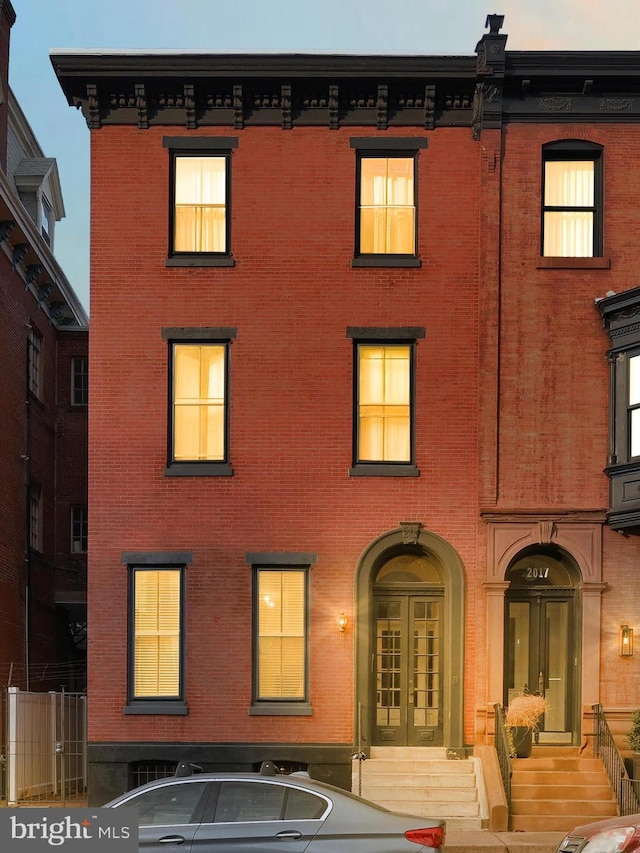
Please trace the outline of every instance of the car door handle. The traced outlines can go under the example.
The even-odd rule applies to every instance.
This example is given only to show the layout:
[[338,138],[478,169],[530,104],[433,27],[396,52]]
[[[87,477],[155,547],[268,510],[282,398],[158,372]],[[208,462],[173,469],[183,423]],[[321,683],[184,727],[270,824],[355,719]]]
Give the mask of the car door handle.
[[293,830],[284,831],[277,833],[275,837],[279,839],[289,839],[296,840],[301,838],[303,834],[301,831]]
[[179,845],[185,843],[185,838],[181,836],[177,835],[170,836],[166,836],[157,840],[159,844],[172,844]]

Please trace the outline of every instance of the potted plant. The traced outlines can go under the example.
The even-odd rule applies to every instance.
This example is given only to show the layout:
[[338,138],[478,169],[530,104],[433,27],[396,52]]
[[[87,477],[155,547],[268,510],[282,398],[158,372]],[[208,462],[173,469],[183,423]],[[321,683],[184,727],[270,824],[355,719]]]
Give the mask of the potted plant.
[[549,708],[548,702],[544,696],[537,694],[523,693],[513,697],[510,701],[505,713],[505,722],[511,757],[525,758],[530,756],[532,748],[533,734],[538,731],[539,724],[544,714]]
[[[633,713],[631,720],[631,727],[626,736],[627,743],[633,754],[630,760],[631,768],[631,776],[634,781],[634,788],[640,789],[640,783],[637,781],[640,780],[640,708]],[[636,789],[636,793],[640,792]]]

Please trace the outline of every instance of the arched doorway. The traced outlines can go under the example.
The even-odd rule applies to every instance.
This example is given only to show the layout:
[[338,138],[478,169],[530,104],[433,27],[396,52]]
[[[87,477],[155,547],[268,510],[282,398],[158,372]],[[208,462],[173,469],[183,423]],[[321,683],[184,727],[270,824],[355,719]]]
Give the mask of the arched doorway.
[[465,577],[463,565],[457,553],[446,541],[415,523],[408,523],[381,536],[365,549],[359,561],[356,576],[356,739],[358,748],[380,745],[446,746],[454,750],[463,748],[463,709],[462,690],[464,643],[464,605]]
[[421,743],[440,746],[443,741],[443,727],[441,677],[445,654],[443,641],[443,584],[436,564],[419,553],[406,553],[391,557],[378,571],[374,583],[375,655],[371,703],[376,708],[371,745],[417,745]]
[[552,546],[539,546],[527,549],[516,556],[508,568],[505,579],[509,584],[505,597],[504,701],[507,705],[513,696],[522,692],[540,693],[548,699],[549,709],[540,725],[539,743],[576,743],[579,730],[579,708],[577,703],[580,681],[580,572],[574,561],[564,552]]

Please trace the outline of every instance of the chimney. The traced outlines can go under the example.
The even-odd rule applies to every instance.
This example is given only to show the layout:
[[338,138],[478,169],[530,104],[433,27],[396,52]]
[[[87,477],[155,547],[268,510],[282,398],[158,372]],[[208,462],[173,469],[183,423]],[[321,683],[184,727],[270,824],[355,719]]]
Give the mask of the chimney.
[[6,174],[7,160],[8,110],[9,88],[9,67],[10,35],[11,29],[16,19],[16,14],[10,0],[0,0],[0,167]]

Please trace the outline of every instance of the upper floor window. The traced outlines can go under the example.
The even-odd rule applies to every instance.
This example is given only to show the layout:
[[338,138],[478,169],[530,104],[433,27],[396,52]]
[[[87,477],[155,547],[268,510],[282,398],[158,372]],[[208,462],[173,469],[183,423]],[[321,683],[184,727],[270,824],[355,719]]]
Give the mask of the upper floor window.
[[609,394],[610,430],[606,472],[610,479],[610,508],[608,518],[609,525],[615,529],[640,528],[640,329],[637,322],[640,311],[640,287],[597,300],[596,304],[610,336],[610,347],[608,355],[610,370]]
[[45,196],[42,194],[39,212],[41,233],[48,246],[52,246],[53,234],[53,230],[55,222],[52,207]]
[[38,552],[42,552],[43,548],[43,518],[42,495],[42,489],[40,485],[36,483],[31,483],[28,490],[29,496],[29,544],[31,549]]
[[182,329],[164,329],[162,334],[170,340],[170,394],[169,465],[167,474],[231,474],[228,449],[228,428],[229,418],[228,395],[228,358],[230,341],[237,334],[235,329]]
[[171,193],[169,266],[233,265],[230,248],[230,183],[231,150],[237,146],[237,139],[222,137],[198,138],[164,137],[164,145],[170,149],[171,159]]
[[347,335],[354,338],[355,401],[354,410],[354,465],[351,474],[377,474],[415,476],[419,473],[415,467],[414,451],[415,399],[414,366],[415,338],[424,336],[424,328],[403,329],[348,329]]
[[593,143],[577,140],[567,140],[543,145],[542,255],[546,257],[602,257],[602,147]]
[[83,553],[87,551],[88,545],[88,512],[86,504],[71,507],[71,551],[74,553]]
[[417,246],[417,192],[416,169],[418,149],[426,147],[426,139],[412,138],[366,138],[351,139],[351,146],[356,148],[356,233],[354,266],[419,266]]
[[88,403],[88,358],[85,356],[77,356],[72,358],[71,363],[71,404],[77,406],[86,406]]
[[42,393],[42,337],[34,327],[30,327],[28,333],[28,386],[29,392],[39,399],[41,399]]

